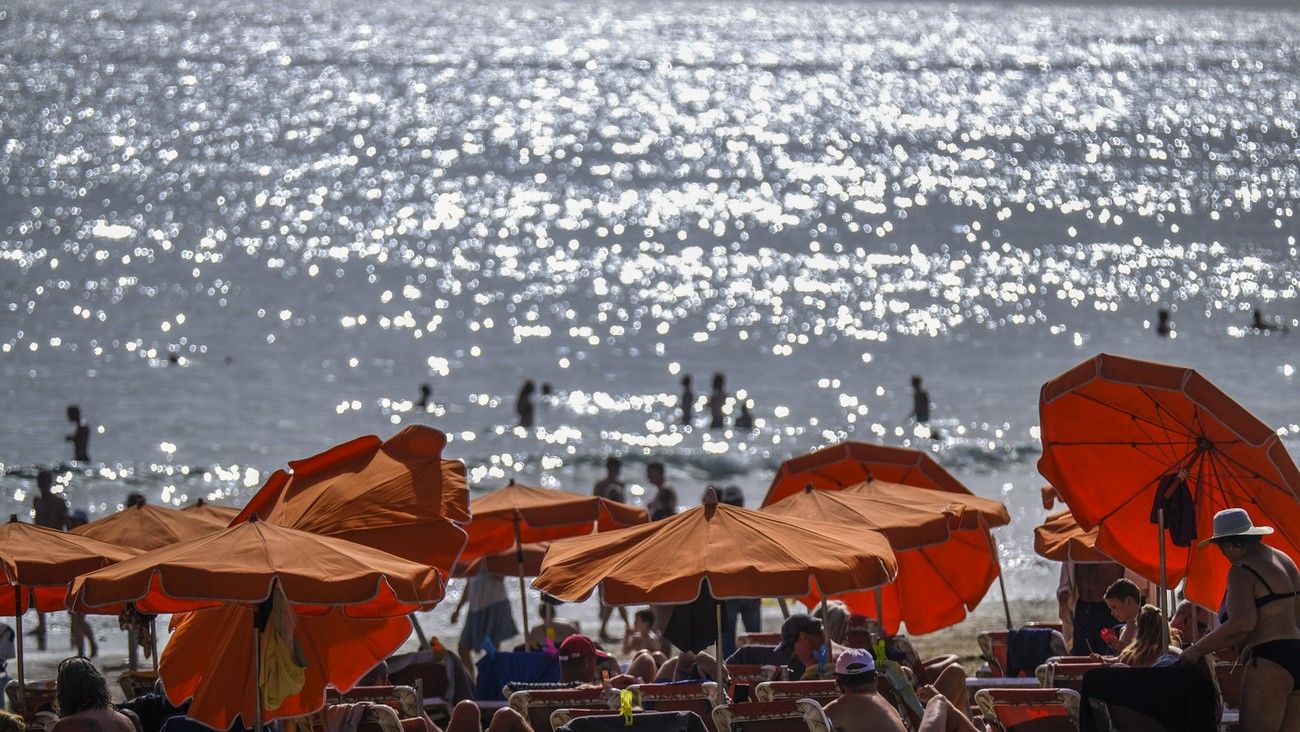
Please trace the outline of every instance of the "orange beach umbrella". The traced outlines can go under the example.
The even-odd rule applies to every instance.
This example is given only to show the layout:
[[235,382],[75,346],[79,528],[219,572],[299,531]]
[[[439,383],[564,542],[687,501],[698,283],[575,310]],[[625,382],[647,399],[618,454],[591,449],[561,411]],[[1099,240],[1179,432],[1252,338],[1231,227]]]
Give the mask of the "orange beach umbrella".
[[525,543],[521,548],[523,556],[522,574],[518,560],[518,553],[513,550],[491,554],[469,562],[459,561],[453,568],[451,577],[463,579],[474,576],[478,571],[482,562],[486,562],[490,573],[503,577],[536,577],[540,572],[541,564],[550,542]]
[[[289,696],[276,709],[266,710],[260,687],[263,629],[254,625],[254,607],[268,603],[275,592],[280,592],[301,621],[323,616],[326,628],[347,627],[342,620],[404,617],[414,610],[431,607],[443,597],[445,577],[434,568],[348,541],[269,524],[253,517],[250,521],[195,539],[157,550],[77,578],[68,594],[68,606],[81,610],[127,602],[146,613],[200,612],[180,620],[186,626],[203,617],[220,617],[224,625],[214,632],[230,641],[221,654],[224,659],[241,658],[245,663],[228,665],[225,692],[235,695],[221,700],[167,683],[169,658],[163,659],[162,674],[170,698],[196,695],[187,715],[217,729],[228,729],[238,715],[261,726],[263,719],[300,716],[313,712],[324,703],[324,687],[336,677],[347,659],[320,652],[320,646],[298,628],[291,630],[306,658],[305,681],[299,694]],[[370,666],[349,668],[353,684]]]
[[1226,586],[1227,563],[1214,547],[1198,548],[1198,541],[1212,535],[1212,516],[1227,507],[1244,508],[1254,521],[1277,529],[1267,542],[1300,560],[1300,474],[1277,434],[1195,370],[1101,353],[1043,385],[1039,399],[1043,453],[1037,465],[1084,529],[1099,528],[1097,548],[1121,564],[1166,587],[1186,577],[1186,596],[1202,606],[1215,607]]
[[966,487],[926,453],[912,449],[851,441],[846,441],[786,460],[778,469],[762,505],[770,505],[787,496],[801,491],[810,483],[817,489],[838,490],[870,479],[958,493],[971,494]]
[[[998,572],[985,527],[1004,525],[1009,519],[1005,506],[995,500],[870,480],[840,491],[814,490],[810,484],[804,492],[787,497],[761,510],[795,519],[835,522],[879,531],[888,539],[898,558],[899,572],[895,581],[871,593],[849,593],[838,597],[855,612],[878,617],[887,633],[896,633],[904,621],[910,633],[929,633],[960,621],[983,598]],[[820,598],[808,596],[803,601],[813,606]]]
[[595,529],[604,530],[641,524],[649,520],[645,509],[626,505],[606,498],[517,484],[512,479],[508,485],[474,500],[470,505],[473,521],[468,525],[469,540],[462,559],[467,562],[514,548],[517,570],[512,574],[519,577],[521,609],[525,639],[529,632],[526,592],[523,579],[525,575],[523,546],[528,543],[541,542],[589,534]]
[[[442,459],[446,436],[437,430],[419,425],[406,428],[385,441],[371,435],[348,442],[307,459],[289,463],[293,473],[276,471],[235,521],[242,524],[255,513],[267,523],[352,541],[447,573],[463,547],[467,535],[459,524],[468,520],[468,494],[463,463]],[[226,606],[173,618],[174,630],[162,654],[160,672],[169,697],[175,704],[193,696],[193,706],[212,719],[233,719],[239,712],[238,701],[246,698],[238,685],[246,679],[248,666],[247,645],[213,642],[230,635],[232,622],[242,622],[240,606]],[[398,649],[412,632],[412,620],[400,617],[361,619],[336,611],[325,615],[300,617],[295,636],[304,648],[313,647],[326,681],[346,691],[369,669]],[[298,695],[285,701],[283,708],[311,711],[320,706],[319,687],[308,686]]]
[[1079,526],[1070,511],[1066,510],[1053,514],[1046,519],[1044,523],[1036,528],[1034,546],[1036,553],[1047,559],[1060,562],[1071,561],[1083,563],[1111,562],[1112,560],[1096,548],[1098,533],[1097,527],[1086,531]]
[[882,533],[840,524],[798,520],[718,503],[714,492],[708,490],[704,504],[658,522],[553,542],[543,561],[542,571],[532,585],[565,601],[579,601],[601,586],[603,601],[613,605],[654,603],[679,604],[696,600],[706,579],[714,597],[718,599],[805,595],[815,591],[825,595],[870,588],[892,580],[898,568],[892,551]]
[[146,503],[140,503],[71,530],[75,534],[86,536],[120,546],[148,551],[202,536],[224,528],[226,523],[199,513],[187,512]]
[[211,503],[205,499],[201,498],[194,503],[182,508],[181,511],[210,517],[219,521],[223,526],[227,526],[240,512],[239,508]]
[[64,610],[68,586],[77,576],[136,556],[138,551],[90,538],[18,521],[17,516],[11,515],[10,522],[0,525],[0,557],[5,571],[0,586],[0,612],[13,615],[15,619],[19,690],[21,696],[24,682],[23,634],[22,617],[29,607],[48,612]]

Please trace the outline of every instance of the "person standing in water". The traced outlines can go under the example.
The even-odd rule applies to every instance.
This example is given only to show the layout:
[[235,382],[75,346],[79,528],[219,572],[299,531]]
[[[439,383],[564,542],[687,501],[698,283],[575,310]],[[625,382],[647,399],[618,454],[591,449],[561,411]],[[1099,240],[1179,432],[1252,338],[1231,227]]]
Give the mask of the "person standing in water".
[[1162,308],[1158,312],[1158,321],[1156,327],[1157,334],[1162,337],[1168,337],[1172,331],[1172,327],[1170,319],[1170,313],[1168,309]]
[[518,396],[516,404],[516,410],[519,420],[519,426],[526,429],[532,428],[534,424],[535,410],[533,397],[536,387],[532,380],[526,380]]
[[[53,492],[54,478],[51,471],[42,469],[37,472],[36,482],[39,493],[33,500],[34,523],[40,526],[59,531],[63,531],[69,528],[69,506],[64,497]],[[44,613],[37,611],[37,625],[30,633],[37,639],[38,650],[45,650],[47,633]]]
[[66,436],[66,441],[73,443],[74,451],[74,460],[80,462],[89,462],[88,445],[90,430],[82,418],[81,411],[78,405],[69,405],[66,410],[67,419],[75,425],[73,434]]
[[665,470],[664,465],[660,462],[652,462],[646,465],[646,480],[656,487],[657,491],[655,495],[646,507],[650,515],[651,520],[658,520],[674,516],[677,510],[678,498],[675,489],[666,483]]
[[681,380],[682,394],[680,403],[681,411],[681,416],[680,423],[688,426],[692,424],[695,396],[692,387],[692,380],[690,375],[684,375]]
[[420,398],[415,404],[415,408],[427,410],[431,403],[432,390],[429,384],[425,383],[420,385]]
[[723,373],[717,371],[713,376],[711,390],[708,402],[710,413],[710,429],[725,429],[725,419],[724,410],[728,397],[725,391],[725,377]]
[[740,401],[739,414],[735,421],[735,428],[738,430],[752,430],[754,425],[754,420],[750,406],[750,402],[747,398]]

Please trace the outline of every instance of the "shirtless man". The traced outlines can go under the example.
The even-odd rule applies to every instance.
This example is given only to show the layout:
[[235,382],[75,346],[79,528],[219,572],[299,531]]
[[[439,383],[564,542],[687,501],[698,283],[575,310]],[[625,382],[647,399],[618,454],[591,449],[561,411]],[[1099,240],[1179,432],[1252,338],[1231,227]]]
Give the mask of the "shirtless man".
[[875,660],[870,651],[863,649],[846,649],[838,658],[835,665],[835,681],[842,696],[824,706],[824,710],[836,732],[906,732],[906,728],[897,710],[879,695]]
[[94,664],[84,657],[71,657],[59,664],[57,675],[57,699],[62,716],[50,732],[135,732],[135,726],[127,716],[113,709],[106,681]]

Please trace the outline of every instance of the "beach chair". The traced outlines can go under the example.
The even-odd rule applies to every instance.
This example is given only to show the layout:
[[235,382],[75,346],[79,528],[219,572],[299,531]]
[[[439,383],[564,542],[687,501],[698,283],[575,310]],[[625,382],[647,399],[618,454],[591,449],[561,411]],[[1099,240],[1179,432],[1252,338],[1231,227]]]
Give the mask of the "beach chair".
[[546,732],[553,729],[551,725],[551,714],[558,709],[593,709],[607,711],[616,709],[618,701],[617,690],[598,688],[583,688],[581,689],[563,689],[520,691],[510,694],[508,702],[510,707],[524,717],[535,732]]
[[1049,662],[1039,666],[1036,673],[1041,688],[1062,688],[1076,691],[1080,690],[1083,675],[1092,670],[1112,666],[1113,661],[1061,662],[1054,660],[1049,660]]
[[125,699],[129,700],[155,691],[158,678],[158,673],[151,671],[126,671],[118,676],[117,682],[124,695]]
[[403,727],[396,711],[384,704],[369,704],[363,712],[355,732],[403,732]]
[[721,689],[717,683],[705,681],[686,683],[640,684],[627,687],[633,694],[633,705],[648,711],[672,711],[693,712],[701,718],[710,732],[714,732],[712,710],[723,702]]
[[872,642],[873,634],[870,628],[865,626],[856,626],[846,629],[844,640],[842,645],[853,648],[871,648]]
[[729,664],[724,667],[728,682],[727,693],[729,698],[734,698],[735,690],[738,685],[744,684],[753,688],[762,682],[786,680],[786,667],[782,665],[754,664]]
[[387,686],[375,686],[355,687],[344,694],[332,688],[326,690],[326,704],[368,702],[374,704],[389,706],[403,719],[424,717],[424,711],[416,690],[409,686],[391,685]]
[[56,684],[54,680],[36,681],[28,681],[24,687],[26,704],[24,708],[20,703],[18,696],[18,680],[12,680],[5,686],[5,693],[9,703],[9,709],[20,714],[29,725],[36,723],[36,715],[41,712],[55,713],[56,699]]
[[1219,688],[1225,710],[1240,710],[1241,696],[1242,679],[1244,675],[1244,665],[1238,662],[1215,661],[1213,666],[1215,683]]
[[[449,651],[428,650],[394,656],[389,659],[388,681],[395,686],[405,686],[414,689],[423,709],[436,721],[444,721],[450,718],[451,711],[457,701],[474,697],[474,691],[457,655]],[[457,688],[456,676],[460,678],[460,684],[465,688]]]
[[1077,691],[1069,689],[981,689],[975,693],[975,701],[986,723],[996,730],[1002,732],[1078,732],[1080,696]]
[[[1006,677],[1008,666],[1008,646],[1010,631],[1004,630],[988,630],[979,632],[976,638],[981,651],[981,656],[988,666],[987,675],[993,677]],[[1044,628],[1056,632],[1052,644],[1054,652],[1063,655],[1068,651],[1068,643],[1063,634],[1060,623],[1035,623],[1026,624],[1023,628]],[[1022,672],[1017,675],[1028,675]]]
[[753,633],[743,633],[737,636],[737,647],[749,645],[761,645],[774,646],[780,644],[782,640],[781,633],[763,632],[755,632]]
[[822,680],[766,682],[758,684],[754,693],[756,701],[762,702],[786,699],[797,699],[806,698],[815,700],[823,705],[839,697],[840,693],[834,680]]
[[[707,728],[702,719],[693,712],[635,712],[630,725],[623,716],[608,711],[598,712],[591,710],[558,710],[552,716],[552,723],[556,732],[636,732],[640,730],[644,732],[704,732]],[[562,720],[567,720],[562,724],[558,724]]]
[[959,664],[960,658],[955,654],[946,654],[928,659],[921,659],[908,637],[900,634],[886,639],[886,654],[891,657],[900,657],[904,659],[900,663],[911,668],[916,677],[916,686],[932,684],[949,665]]
[[713,711],[713,720],[718,732],[795,732],[800,729],[809,732],[831,732],[831,725],[820,705],[811,699],[786,699],[774,701],[734,704],[718,706]]

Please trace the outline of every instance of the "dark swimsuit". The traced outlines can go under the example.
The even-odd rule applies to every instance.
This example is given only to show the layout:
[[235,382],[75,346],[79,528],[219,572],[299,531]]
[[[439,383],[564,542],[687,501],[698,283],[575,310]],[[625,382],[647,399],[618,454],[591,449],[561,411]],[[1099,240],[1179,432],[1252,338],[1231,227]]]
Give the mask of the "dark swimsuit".
[[[1293,678],[1293,692],[1300,689],[1300,639],[1279,639],[1260,643],[1253,647],[1242,661],[1250,664],[1260,658],[1273,662],[1284,668]],[[1300,591],[1285,593],[1276,593],[1258,571],[1245,564],[1236,564],[1240,567],[1255,575],[1268,591],[1268,594],[1253,599],[1257,609],[1275,601],[1300,597]]]

